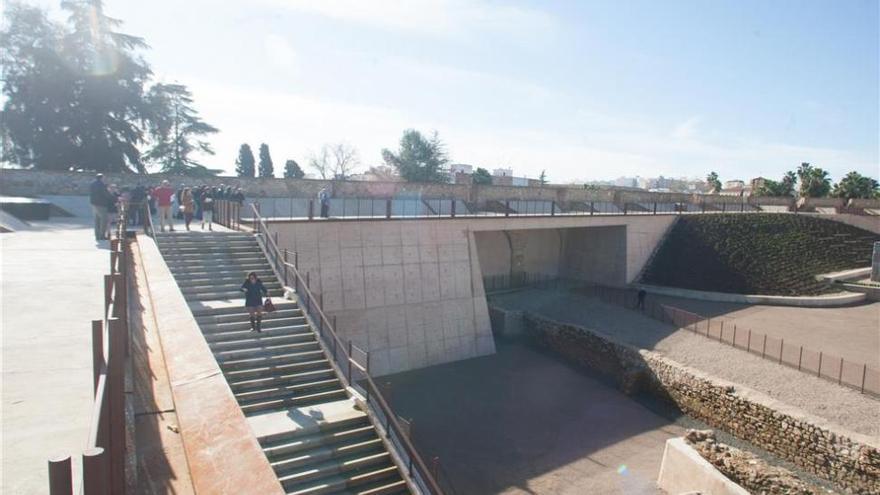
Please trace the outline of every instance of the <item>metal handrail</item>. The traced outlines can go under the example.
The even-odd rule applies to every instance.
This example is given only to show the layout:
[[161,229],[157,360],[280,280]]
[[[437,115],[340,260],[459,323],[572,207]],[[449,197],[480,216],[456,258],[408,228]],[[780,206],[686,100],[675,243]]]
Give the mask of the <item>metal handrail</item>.
[[[384,398],[370,375],[369,370],[353,359],[346,349],[345,344],[338,336],[333,325],[322,309],[320,303],[314,304],[315,298],[309,287],[309,280],[302,277],[296,265],[283,260],[276,242],[269,233],[268,225],[259,213],[258,208],[251,204],[254,216],[255,234],[262,237],[270,260],[276,268],[285,267],[281,272],[294,274],[294,289],[300,297],[305,296],[307,302],[303,311],[313,310],[318,315],[318,332],[321,337],[329,336],[329,340],[332,345],[333,356],[337,363],[343,362],[346,366],[352,365],[362,372],[369,387],[367,398],[373,397],[385,419],[385,428],[393,430],[409,458],[411,471],[414,463],[421,478],[432,494],[442,495],[443,492],[399,423],[396,416]],[[352,386],[350,372],[348,377],[341,373],[341,381],[347,386]],[[344,361],[338,358],[341,351]],[[284,277],[285,286],[289,281]],[[233,224],[228,218],[227,223]]]

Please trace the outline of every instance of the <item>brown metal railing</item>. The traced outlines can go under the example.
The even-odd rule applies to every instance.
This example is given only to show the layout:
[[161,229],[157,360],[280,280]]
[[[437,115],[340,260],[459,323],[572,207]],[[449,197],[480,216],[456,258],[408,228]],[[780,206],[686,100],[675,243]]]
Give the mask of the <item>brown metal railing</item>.
[[[119,216],[116,238],[110,241],[110,273],[104,276],[104,307],[103,318],[91,321],[93,364],[94,403],[86,446],[82,453],[82,494],[87,495],[125,494],[127,489],[125,472],[126,454],[125,398],[124,389],[124,365],[128,350],[129,334],[128,311],[128,286],[130,251],[129,242],[126,238],[127,210],[122,206]],[[73,481],[70,456],[60,456],[49,459],[49,495],[69,495],[73,493]]]
[[[327,352],[331,353],[340,373],[340,378],[345,386],[361,390],[375,422],[384,427],[386,440],[396,446],[398,454],[404,454],[403,461],[409,478],[430,494],[455,493],[450,484],[446,484],[445,490],[440,487],[432,473],[420,456],[396,416],[383,396],[369,372],[369,353],[359,348],[350,341],[341,340],[335,330],[335,318],[329,318],[323,310],[321,296],[312,293],[309,272],[304,276],[299,272],[296,252],[291,263],[291,254],[287,249],[279,250],[277,233],[272,237],[265,221],[260,215],[258,206],[251,205],[254,221],[248,226],[258,237],[270,261],[286,287],[292,287],[296,293],[303,311],[311,320]],[[233,203],[220,207],[224,213],[217,217],[222,226],[243,231],[239,218],[240,212],[237,203],[222,200],[217,203]],[[352,356],[356,353],[364,356],[364,363],[359,362]]]

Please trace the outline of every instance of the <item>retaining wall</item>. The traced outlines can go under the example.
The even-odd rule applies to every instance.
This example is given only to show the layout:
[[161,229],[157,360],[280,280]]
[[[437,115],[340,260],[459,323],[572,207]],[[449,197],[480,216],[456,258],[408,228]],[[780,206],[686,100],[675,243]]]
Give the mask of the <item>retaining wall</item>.
[[672,403],[685,413],[792,462],[801,468],[831,482],[850,493],[880,495],[880,451],[877,440],[864,435],[850,432],[742,386],[710,376],[649,351],[633,348],[586,329],[527,314],[525,320],[526,333],[538,343],[556,352],[574,364],[595,370],[617,381],[619,387],[626,393],[646,392]]

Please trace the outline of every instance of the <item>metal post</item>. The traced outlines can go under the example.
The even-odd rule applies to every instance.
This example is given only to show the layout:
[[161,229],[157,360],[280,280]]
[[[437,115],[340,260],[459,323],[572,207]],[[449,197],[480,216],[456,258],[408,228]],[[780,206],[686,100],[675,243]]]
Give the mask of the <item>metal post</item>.
[[314,216],[314,199],[309,199],[308,208],[308,218],[309,220],[313,220]]
[[719,338],[719,342],[722,342],[723,340],[724,321],[722,318],[721,323],[720,334]]
[[734,329],[732,345],[736,348],[736,337],[737,329],[736,325],[734,325]]
[[838,380],[838,382],[839,386],[842,382],[842,379],[843,363],[844,360],[841,356],[840,360],[839,373]]
[[592,200],[590,203],[590,216],[593,216],[594,214],[594,203]]
[[510,204],[509,206],[510,201],[506,199],[505,204],[505,217],[509,217],[510,209]]
[[452,199],[451,208],[451,218],[455,218],[456,214],[456,204],[457,200],[456,199]]
[[392,201],[390,198],[386,199],[386,219],[390,219],[392,215]]
[[107,456],[105,449],[98,447],[92,447],[84,450],[82,454],[82,464],[83,474],[82,478],[83,486],[83,495],[110,495],[110,489]]
[[555,201],[551,201],[551,216],[555,216],[556,208]]
[[752,331],[750,328],[749,330],[747,342],[747,352],[750,352],[750,347],[751,335]]
[[628,209],[628,205],[625,201],[623,204],[623,215],[627,215]]
[[861,390],[860,388],[861,393],[864,393],[865,387],[866,372],[867,368],[867,363],[863,364],[863,371],[861,385]]
[[289,286],[288,281],[288,260],[289,258],[288,249],[284,247],[283,254],[284,268],[283,272],[284,284],[285,286]]
[[819,358],[819,364],[818,366],[817,377],[821,377],[821,369],[823,356],[823,352],[821,351],[820,351]]
[[294,252],[294,268],[298,270],[298,252]]
[[764,334],[762,349],[761,357],[764,358],[765,356],[766,348],[767,336],[768,335]]
[[782,364],[783,355],[784,345],[784,339],[781,339],[780,343],[780,347],[779,364]]
[[70,456],[59,455],[49,459],[48,463],[49,479],[49,495],[72,495],[72,479],[71,460]]
[[352,373],[352,341],[348,339],[348,360],[347,358],[348,364],[347,369],[348,377],[348,381],[351,385]]
[[799,355],[798,366],[797,368],[799,372],[801,370],[802,362],[803,349],[803,345],[800,346]]
[[109,451],[110,478],[113,494],[122,494],[125,490],[125,432],[124,363],[124,338],[122,321],[117,318],[108,319],[109,329],[108,336],[109,342],[108,357],[109,413],[110,434]]
[[103,341],[103,320],[92,320],[92,338],[93,384],[93,395],[97,390],[101,369],[104,364]]
[[657,213],[657,204],[655,201],[653,204],[653,214],[656,215]]

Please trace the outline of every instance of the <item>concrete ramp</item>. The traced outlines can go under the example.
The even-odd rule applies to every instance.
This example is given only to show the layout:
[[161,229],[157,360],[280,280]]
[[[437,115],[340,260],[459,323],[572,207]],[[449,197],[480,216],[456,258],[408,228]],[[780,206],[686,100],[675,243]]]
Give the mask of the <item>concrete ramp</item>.
[[17,231],[27,230],[31,228],[30,224],[28,222],[24,221],[5,211],[0,210],[0,233],[16,232]]
[[58,208],[51,211],[51,216],[69,216],[83,218],[89,218],[93,215],[88,196],[58,195],[42,195],[41,198],[52,203],[52,205]]

